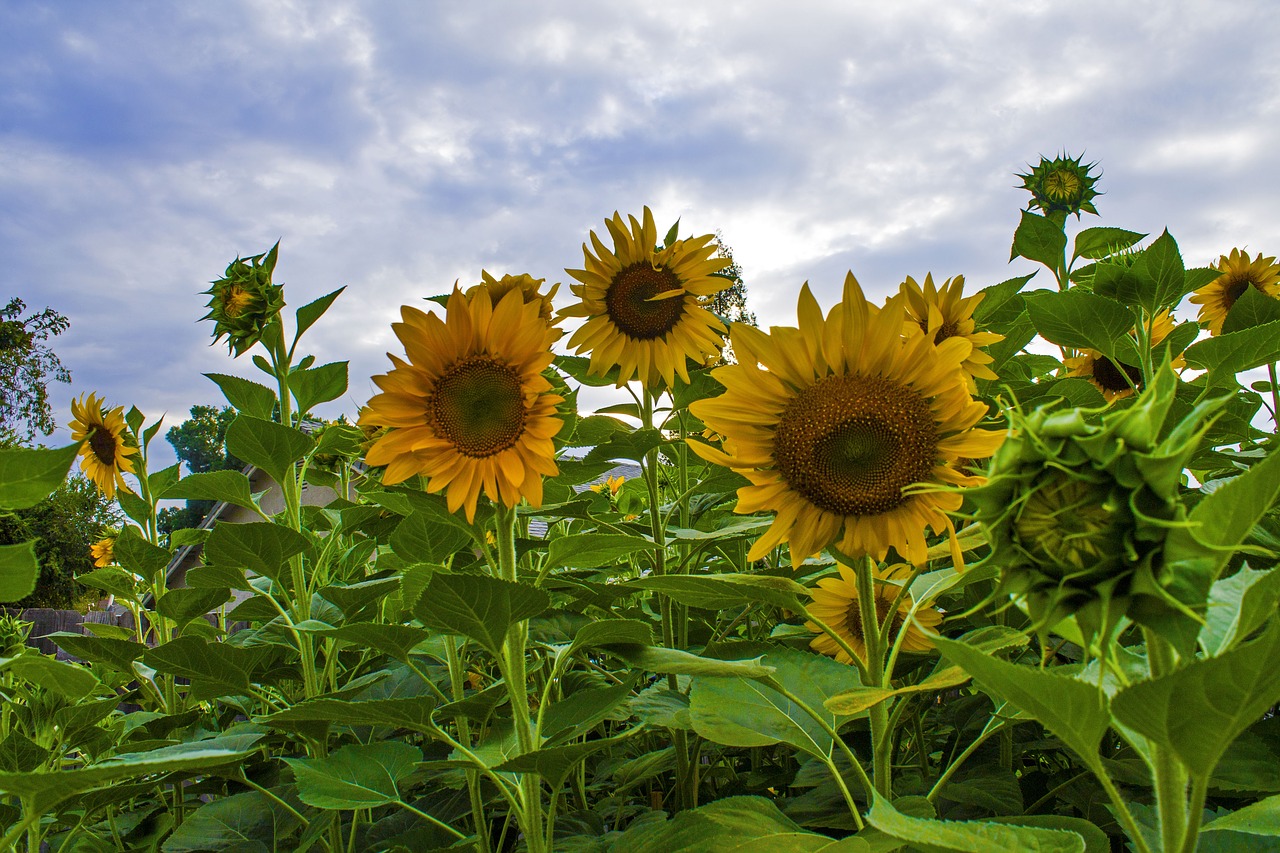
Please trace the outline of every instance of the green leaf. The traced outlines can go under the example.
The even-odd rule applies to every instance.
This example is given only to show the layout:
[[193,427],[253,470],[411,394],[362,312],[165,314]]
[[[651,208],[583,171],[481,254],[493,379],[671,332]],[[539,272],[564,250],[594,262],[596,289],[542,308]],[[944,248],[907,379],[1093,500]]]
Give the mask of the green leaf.
[[1236,811],[1213,820],[1201,829],[1201,833],[1224,831],[1246,833],[1259,836],[1274,837],[1280,836],[1280,796],[1272,796],[1244,807]]
[[348,387],[348,362],[342,361],[327,364],[304,370],[296,370],[290,374],[288,381],[290,389],[297,403],[299,413],[307,413],[317,404],[333,400],[345,393]]
[[992,324],[1012,322],[1023,313],[1023,304],[1020,295],[1023,288],[1033,277],[1035,273],[1009,279],[981,290],[982,300],[978,303],[973,316],[978,326],[984,328]]
[[615,435],[628,433],[632,431],[632,427],[615,418],[599,415],[593,415],[578,420],[569,446],[576,447],[594,447],[607,441]]
[[0,658],[0,671],[7,671],[19,678],[26,680],[71,699],[79,699],[92,693],[99,685],[98,679],[85,667],[73,663],[65,662],[32,651],[28,651],[13,658]]
[[103,637],[92,637],[70,632],[55,632],[47,636],[63,649],[72,655],[95,664],[101,663],[120,672],[132,675],[132,662],[138,659],[148,649],[145,644],[129,640]]
[[538,614],[550,606],[550,597],[539,588],[486,576],[437,572],[432,577],[425,590],[413,607],[413,614],[428,627],[469,637],[496,656],[500,654],[509,626]]
[[262,722],[277,728],[295,730],[300,723],[328,722],[348,726],[374,726],[400,728],[426,733],[435,731],[432,715],[435,705],[431,696],[423,695],[414,697],[353,701],[331,698],[319,698],[302,702],[282,711],[258,718]]
[[313,440],[298,430],[268,421],[241,414],[228,427],[226,435],[226,448],[228,453],[262,470],[278,483],[284,482],[285,478],[294,476],[293,464],[303,458],[313,445]]
[[205,588],[177,588],[168,590],[156,602],[156,610],[162,615],[172,620],[179,630],[193,620],[211,612],[231,599],[229,588]]
[[1141,304],[1148,312],[1153,314],[1180,301],[1184,291],[1185,267],[1176,242],[1166,230],[1145,250],[1140,254],[1133,267],[1134,274],[1143,284]]
[[211,589],[216,590],[222,588],[249,591],[253,589],[246,576],[244,569],[220,564],[203,564],[190,568],[186,574],[186,583],[189,588],[196,589]]
[[1081,230],[1076,235],[1072,260],[1083,257],[1092,260],[1098,260],[1131,247],[1148,235],[1110,227],[1094,227]]
[[117,537],[113,550],[114,559],[123,567],[145,578],[157,577],[168,565],[173,556],[170,551],[150,543],[142,537],[137,528],[125,526]]
[[90,589],[99,589],[105,592],[129,601],[135,600],[138,596],[139,592],[138,580],[133,574],[115,566],[108,566],[76,577],[77,582]]
[[620,684],[580,689],[560,700],[548,705],[542,713],[541,732],[546,741],[545,746],[554,746],[587,733],[597,725],[630,694],[632,685],[629,680]]
[[963,643],[936,636],[933,640],[943,655],[964,669],[985,692],[1028,713],[1072,749],[1088,767],[1100,768],[1099,746],[1110,722],[1106,697],[1096,686],[1051,672],[1004,662]]
[[176,462],[174,465],[151,474],[147,477],[149,490],[156,496],[162,494],[180,480],[180,466]]
[[336,628],[316,629],[304,629],[309,633],[362,647],[372,648],[396,660],[403,662],[407,660],[409,652],[418,644],[430,636],[430,632],[425,629],[399,624],[363,623],[353,623]]
[[264,420],[272,420],[277,399],[276,394],[271,388],[237,376],[215,373],[203,374],[218,385],[230,405],[242,413]]
[[1064,292],[1040,291],[1024,294],[1028,313],[1039,334],[1052,343],[1071,348],[1090,348],[1101,352],[1114,361],[1134,363],[1133,345],[1128,333],[1135,325],[1134,315],[1123,303],[1082,290],[1074,289]]
[[654,576],[629,581],[626,586],[658,591],[687,606],[715,610],[740,607],[748,603],[765,603],[798,612],[804,611],[800,596],[808,598],[808,589],[788,578],[764,575],[730,574],[710,575],[676,575]]
[[660,430],[649,428],[641,428],[633,432],[619,433],[592,449],[582,460],[587,463],[621,460],[628,460],[640,463],[649,451],[663,443],[664,439]]
[[470,545],[471,537],[464,531],[452,526],[445,526],[419,512],[412,512],[401,521],[391,535],[390,545],[394,553],[407,563],[427,562],[438,564],[445,563],[449,557]]
[[1015,232],[1010,258],[1010,262],[1020,256],[1043,264],[1052,270],[1056,270],[1061,263],[1066,245],[1066,237],[1061,227],[1045,217],[1026,211],[1022,211],[1020,222]]
[[648,646],[653,644],[652,628],[649,623],[637,620],[619,619],[614,618],[588,622],[575,634],[571,643],[561,655],[567,656],[581,649],[606,648],[613,645],[625,645]]
[[1280,701],[1280,670],[1274,663],[1280,655],[1280,626],[1274,626],[1258,639],[1214,658],[1194,661],[1167,676],[1134,684],[1120,691],[1111,701],[1111,711],[1118,721],[1172,750],[1195,776],[1208,776],[1231,741],[1259,719],[1268,708]]
[[1222,334],[1230,333],[1274,322],[1280,321],[1280,299],[1266,295],[1254,287],[1247,287],[1230,308],[1222,326]]
[[250,850],[252,845],[260,845],[263,850],[275,849],[278,840],[288,838],[301,824],[299,817],[283,804],[261,792],[253,790],[215,799],[188,813],[181,824],[162,844],[163,853],[202,853],[209,850]]
[[1208,372],[1207,382],[1210,387],[1233,385],[1239,372],[1275,362],[1280,359],[1280,321],[1273,321],[1265,324],[1202,340],[1187,348],[1185,355],[1188,365]]
[[339,607],[348,618],[353,617],[367,606],[381,599],[400,588],[400,576],[371,579],[352,584],[327,586],[320,589],[318,594]]
[[0,511],[23,509],[31,507],[43,500],[64,482],[80,448],[80,443],[60,448],[22,448],[0,449]]
[[959,667],[953,666],[944,668],[932,674],[916,684],[894,689],[877,687],[861,686],[841,691],[826,700],[826,707],[833,712],[848,715],[860,713],[894,696],[920,692],[930,692],[950,689],[968,682],[970,677]]
[[619,534],[585,534],[573,536],[566,536],[551,541],[548,553],[548,567],[594,568],[615,565],[623,558],[633,554],[654,549],[653,542],[642,537]]
[[889,835],[919,845],[931,851],[954,851],[958,853],[989,853],[996,850],[1015,851],[1034,851],[1038,853],[1086,853],[1085,838],[1073,831],[1006,824],[986,821],[945,821],[909,816],[898,811],[885,799],[877,794],[867,819],[872,826]]
[[324,809],[345,809],[368,808],[399,802],[398,784],[412,774],[416,765],[423,757],[420,749],[402,741],[385,741],[369,744],[350,744],[340,748],[324,758],[314,759],[284,758],[294,772],[298,796],[305,804]]
[[208,500],[227,503],[257,512],[258,508],[252,498],[249,478],[239,471],[223,470],[188,475],[165,491],[160,497],[167,499]]
[[39,563],[34,547],[37,543],[34,540],[10,545],[0,545],[0,602],[16,602],[31,594],[35,589],[40,569]]
[[244,662],[246,650],[232,647],[222,643],[211,644],[195,636],[183,636],[146,651],[142,657],[144,664],[160,672],[190,679],[191,697],[198,701],[229,695],[246,695],[250,689],[250,681]]
[[297,329],[295,336],[295,341],[322,316],[341,293],[345,290],[344,286],[336,290],[298,308],[296,313]]
[[871,853],[872,849],[864,839],[853,837],[837,840],[809,833],[781,812],[773,802],[762,797],[734,796],[716,800],[700,807],[680,812],[666,822],[636,821],[609,846],[610,853],[672,853],[676,851],[731,851],[739,853]]
[[721,660],[697,656],[680,650],[657,647],[617,644],[608,647],[608,651],[636,668],[657,673],[682,675],[699,675],[756,678],[770,677],[775,671],[774,667],[763,663],[763,657],[746,660]]
[[1255,571],[1245,567],[1232,576],[1216,581],[1210,592],[1208,609],[1205,615],[1205,624],[1199,634],[1199,644],[1209,656],[1215,656],[1225,652],[1260,628],[1276,611],[1280,596],[1280,570]]
[[286,560],[309,549],[310,543],[306,536],[289,528],[271,522],[237,523],[218,522],[204,545],[204,557],[208,563],[244,569],[275,579],[279,577]]
[[616,737],[595,739],[573,744],[537,749],[509,759],[492,769],[502,772],[523,773],[536,773],[549,783],[553,792],[558,792],[573,769],[591,755],[602,750],[611,748],[625,741],[633,731]]

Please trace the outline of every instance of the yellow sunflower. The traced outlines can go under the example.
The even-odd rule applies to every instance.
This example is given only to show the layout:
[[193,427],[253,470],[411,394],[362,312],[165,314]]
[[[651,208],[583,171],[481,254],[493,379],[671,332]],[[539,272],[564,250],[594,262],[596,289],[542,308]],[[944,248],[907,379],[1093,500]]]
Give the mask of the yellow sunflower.
[[1280,268],[1275,257],[1264,257],[1261,253],[1251,261],[1248,253],[1234,248],[1229,255],[1222,255],[1216,267],[1222,273],[1218,278],[1196,291],[1189,301],[1200,305],[1198,317],[1200,323],[1208,327],[1212,336],[1221,334],[1223,324],[1230,309],[1250,285],[1269,297],[1280,298]]
[[602,494],[607,490],[610,496],[616,496],[627,478],[620,476],[608,476],[605,481],[589,486],[591,491]]
[[[553,324],[552,315],[553,310],[552,301],[560,285],[556,283],[544,294],[540,289],[546,279],[536,279],[527,274],[511,275],[503,275],[501,279],[496,279],[486,271],[481,270],[482,282],[466,290],[467,297],[473,296],[479,289],[487,289],[491,301],[494,305],[498,304],[507,293],[514,289],[519,291],[526,303],[536,301],[539,305],[539,316],[549,324]],[[557,332],[556,339],[561,336],[563,332]]]
[[116,535],[108,535],[93,543],[90,547],[91,556],[93,557],[95,567],[101,568],[110,565],[114,562],[114,546],[116,539]]
[[961,367],[973,348],[965,337],[951,337],[936,345],[924,335],[902,336],[903,305],[895,299],[878,312],[867,301],[851,272],[846,279],[843,300],[825,317],[806,283],[799,298],[799,328],[774,327],[769,334],[735,322],[730,335],[740,361],[712,373],[727,389],[721,397],[694,402],[690,410],[710,428],[724,436],[724,452],[696,441],[689,443],[702,458],[734,469],[752,482],[739,490],[737,513],[776,512],[769,530],[755,543],[748,556],[755,561],[783,542],[789,542],[794,567],[836,541],[846,554],[884,559],[890,547],[915,565],[927,560],[926,527],[937,533],[953,529],[946,513],[959,509],[963,497],[955,490],[911,488],[917,486],[977,485],[983,478],[958,471],[959,460],[989,457],[1003,440],[1003,431],[975,429],[988,407],[970,397]]
[[402,308],[403,322],[392,325],[406,352],[407,361],[388,353],[395,368],[373,380],[383,392],[373,397],[359,415],[362,428],[389,427],[371,446],[365,459],[370,466],[387,466],[382,482],[393,485],[419,473],[426,478],[429,492],[446,491],[450,512],[464,506],[468,519],[473,521],[480,492],[510,508],[524,498],[537,507],[542,501],[542,477],[558,474],[552,439],[563,426],[554,409],[562,400],[542,373],[554,359],[550,348],[557,331],[540,317],[540,300],[524,301],[522,289],[510,289],[495,306],[486,287],[465,296],[456,286],[448,301],[445,319],[408,306]]
[[[845,640],[858,656],[865,661],[866,649],[856,576],[850,568],[838,563],[839,576],[820,579],[811,594],[813,602],[807,609]],[[922,607],[915,613],[913,622],[906,621],[914,603],[910,595],[904,595],[894,615],[890,636],[892,641],[905,626],[906,634],[901,646],[904,652],[926,652],[934,647],[928,634],[942,621],[942,613],[931,607]],[[904,580],[912,573],[909,567],[899,564],[876,572],[876,618],[883,623],[899,592],[901,583],[892,583],[896,579]],[[820,633],[809,645],[819,653],[833,656],[842,663],[853,664],[847,652],[813,622],[806,622],[807,629]]]
[[108,411],[95,393],[71,401],[73,419],[70,425],[73,440],[82,442],[79,453],[83,458],[80,469],[108,499],[114,499],[117,487],[128,492],[128,487],[123,477],[123,473],[134,473],[133,461],[129,457],[138,453],[138,449],[131,439],[121,406]]
[[[1064,361],[1069,376],[1085,378],[1101,392],[1108,403],[1129,396],[1142,387],[1142,372],[1140,368],[1127,364],[1115,362],[1098,351],[1086,348],[1082,350],[1079,356],[1068,358]],[[1152,327],[1151,345],[1154,349],[1177,327],[1168,309],[1155,316]],[[1172,368],[1179,370],[1186,366],[1185,358],[1180,354],[1172,362]],[[1130,330],[1130,335],[1136,337],[1136,330]]]
[[900,286],[900,298],[904,299],[907,319],[937,344],[953,337],[964,337],[973,347],[969,355],[962,364],[962,368],[970,378],[998,379],[997,375],[987,366],[993,362],[993,357],[978,348],[1002,341],[1004,335],[977,331],[973,313],[986,294],[980,293],[967,297],[963,296],[964,276],[956,276],[947,280],[940,289],[936,287],[930,274],[926,274],[923,286],[909,276]]
[[637,375],[646,388],[656,388],[660,379],[670,387],[676,375],[689,382],[686,358],[701,363],[721,350],[725,329],[720,320],[703,306],[707,298],[733,284],[729,279],[712,274],[731,264],[730,258],[714,257],[716,246],[713,234],[679,241],[657,250],[658,236],[651,211],[645,206],[642,223],[629,216],[630,228],[617,212],[606,224],[615,244],[611,252],[593,231],[589,234],[596,254],[583,244],[585,270],[567,269],[567,273],[579,281],[570,290],[582,301],[559,312],[564,317],[588,318],[568,342],[580,354],[590,350],[590,373],[603,376],[615,365],[619,367],[618,388]]

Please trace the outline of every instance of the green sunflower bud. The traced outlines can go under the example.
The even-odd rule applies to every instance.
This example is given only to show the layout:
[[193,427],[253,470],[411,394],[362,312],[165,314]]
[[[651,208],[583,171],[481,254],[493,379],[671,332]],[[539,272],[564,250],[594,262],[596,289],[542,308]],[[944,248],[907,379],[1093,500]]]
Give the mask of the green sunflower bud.
[[1099,177],[1090,173],[1096,163],[1082,164],[1082,157],[1070,158],[1064,154],[1051,161],[1042,156],[1039,164],[1026,174],[1017,174],[1024,182],[1023,187],[1032,193],[1033,198],[1029,205],[1030,208],[1039,208],[1047,215],[1058,213],[1063,215],[1074,214],[1079,218],[1081,211],[1098,214],[1091,200],[1099,194],[1093,189]]
[[279,242],[266,253],[234,261],[227,267],[224,277],[213,282],[210,290],[203,292],[211,296],[208,306],[209,312],[202,320],[211,319],[215,322],[214,341],[218,342],[226,335],[230,351],[237,357],[261,340],[265,328],[285,306],[283,286],[273,284],[271,278],[276,263]]
[[985,526],[992,547],[988,562],[1000,571],[999,593],[1022,599],[1038,630],[1044,630],[1073,615],[1087,637],[1104,631],[1123,616],[1153,627],[1171,618],[1196,619],[1204,601],[1185,601],[1173,592],[1182,589],[1162,553],[1165,540],[1172,528],[1187,526],[1187,509],[1179,496],[1184,465],[1195,450],[1217,404],[1201,405],[1177,422],[1166,425],[1177,379],[1166,363],[1148,389],[1127,410],[1106,412],[1099,421],[1086,419],[1087,410],[1043,407],[1027,415],[1014,411],[1011,435],[992,459],[987,484],[968,493],[976,509],[974,517]]

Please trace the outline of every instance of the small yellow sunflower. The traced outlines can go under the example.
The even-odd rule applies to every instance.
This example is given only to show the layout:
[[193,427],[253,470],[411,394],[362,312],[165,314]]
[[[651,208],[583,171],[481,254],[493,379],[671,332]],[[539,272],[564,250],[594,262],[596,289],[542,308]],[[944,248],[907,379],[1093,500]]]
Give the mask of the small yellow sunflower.
[[129,457],[138,453],[138,449],[131,439],[121,406],[108,411],[95,393],[71,401],[73,419],[70,425],[73,440],[82,442],[79,453],[83,458],[80,469],[108,499],[114,499],[117,487],[128,492],[128,487],[123,477],[123,473],[134,473],[133,461]]
[[1234,248],[1229,255],[1222,255],[1216,267],[1222,273],[1218,278],[1196,291],[1189,301],[1200,305],[1198,317],[1200,323],[1208,327],[1212,336],[1221,334],[1223,324],[1230,309],[1250,285],[1269,297],[1280,298],[1280,268],[1275,257],[1264,257],[1261,253],[1251,261],[1248,253]]
[[953,530],[946,513],[957,510],[963,501],[959,492],[927,486],[978,485],[983,479],[958,470],[959,461],[989,457],[1000,445],[1004,432],[974,428],[988,408],[970,397],[961,367],[973,348],[965,337],[954,336],[937,345],[923,334],[903,336],[903,304],[894,299],[880,311],[868,303],[851,272],[846,279],[843,300],[825,317],[806,283],[799,299],[799,328],[775,327],[768,334],[745,324],[733,323],[731,338],[740,363],[716,369],[713,375],[728,389],[721,397],[693,402],[691,412],[724,438],[724,452],[693,440],[689,445],[706,460],[732,468],[752,482],[739,490],[737,513],[776,512],[771,528],[755,543],[748,556],[755,561],[783,542],[789,542],[794,567],[836,541],[844,553],[883,560],[890,547],[915,565],[927,560],[926,527],[937,533]]
[[656,249],[658,237],[651,210],[645,206],[642,223],[629,216],[630,228],[618,213],[605,223],[615,242],[611,252],[593,231],[589,234],[596,254],[583,244],[585,270],[566,269],[579,282],[570,289],[582,301],[561,311],[560,316],[588,318],[568,341],[578,354],[590,351],[590,373],[603,376],[615,365],[619,367],[618,388],[637,376],[647,389],[657,388],[660,379],[671,387],[676,375],[689,382],[686,358],[702,364],[723,347],[724,324],[704,306],[707,298],[733,284],[729,279],[713,274],[732,263],[730,258],[714,257],[717,247],[713,234],[677,241],[664,249]]
[[365,459],[370,466],[387,466],[382,482],[393,485],[419,473],[426,478],[429,492],[446,491],[450,512],[464,506],[468,519],[473,521],[480,492],[510,508],[524,498],[536,507],[542,504],[542,477],[558,474],[552,439],[563,426],[554,409],[562,400],[541,372],[551,364],[556,331],[540,317],[540,300],[525,302],[520,288],[511,289],[495,306],[486,287],[465,296],[456,286],[448,301],[445,319],[407,306],[402,308],[403,322],[392,325],[406,352],[407,361],[390,354],[394,369],[373,379],[383,393],[374,396],[360,414],[361,428],[388,427],[388,431],[375,440]]
[[[811,594],[813,602],[808,609],[845,640],[858,656],[865,661],[866,649],[856,577],[852,569],[838,563],[839,576],[820,579]],[[909,594],[903,597],[893,618],[890,636],[892,641],[905,627],[906,635],[900,648],[909,652],[926,652],[934,647],[928,634],[942,621],[942,614],[933,607],[921,607],[915,614],[913,622],[906,622],[914,602]],[[909,567],[900,564],[876,571],[876,618],[883,622],[899,593],[900,585],[893,580],[905,580],[912,572]],[[819,653],[833,656],[842,663],[853,664],[847,652],[813,622],[806,622],[806,628],[819,634],[809,645]]]
[[[1142,370],[1136,366],[1115,362],[1098,351],[1086,348],[1080,351],[1080,355],[1065,359],[1064,365],[1069,371],[1068,376],[1085,378],[1101,392],[1108,403],[1132,395],[1142,387]],[[1168,309],[1155,316],[1152,327],[1151,346],[1156,347],[1175,329],[1175,323]],[[1172,362],[1173,369],[1180,370],[1186,366],[1185,358],[1180,354]],[[1136,330],[1130,330],[1130,335],[1136,337]]]
[[[486,271],[481,270],[482,282],[467,289],[466,295],[471,298],[479,289],[487,289],[492,304],[497,305],[507,293],[514,289],[520,291],[525,303],[537,301],[539,305],[539,316],[549,324],[553,324],[552,315],[553,310],[552,301],[560,285],[556,283],[544,294],[540,289],[546,279],[536,279],[527,274],[511,275],[503,275],[501,279],[496,279]],[[564,333],[557,330],[556,340]]]
[[114,546],[116,539],[116,535],[108,535],[93,543],[90,547],[91,556],[93,557],[95,567],[102,568],[112,564],[114,561]]
[[977,331],[973,313],[986,294],[979,293],[968,297],[963,296],[964,276],[956,276],[947,280],[940,289],[936,287],[930,274],[926,274],[923,286],[908,276],[900,286],[900,298],[904,299],[907,319],[937,344],[953,337],[962,337],[968,340],[973,348],[961,367],[970,378],[998,379],[997,375],[987,366],[993,362],[993,357],[978,348],[1002,341],[1004,335]]
[[624,483],[626,478],[622,476],[608,476],[604,482],[594,484],[589,487],[591,491],[602,494],[607,490],[610,496],[616,496]]

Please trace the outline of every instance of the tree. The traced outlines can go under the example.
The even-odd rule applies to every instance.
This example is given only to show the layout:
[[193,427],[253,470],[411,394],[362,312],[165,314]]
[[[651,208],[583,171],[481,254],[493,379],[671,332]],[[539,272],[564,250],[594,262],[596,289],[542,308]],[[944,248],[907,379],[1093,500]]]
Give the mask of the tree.
[[[190,408],[190,418],[167,431],[166,437],[181,462],[185,463],[190,473],[199,473],[243,467],[243,463],[227,453],[225,443],[226,431],[236,416],[236,410],[227,405],[219,409],[213,406],[197,405]],[[215,503],[204,500],[188,500],[183,508],[172,507],[161,510],[157,520],[159,531],[166,537],[176,530],[198,526]]]
[[38,432],[48,435],[57,427],[48,400],[47,384],[51,380],[67,383],[71,381],[71,375],[45,341],[66,331],[70,324],[67,318],[49,307],[24,318],[26,307],[21,299],[14,297],[0,309],[0,432],[28,441]]
[[[729,279],[733,282],[729,287],[715,294],[709,306],[709,310],[727,322],[739,322],[754,326],[758,325],[756,315],[747,309],[747,298],[746,285],[742,278],[742,268],[733,258],[731,247],[725,243],[721,232],[717,231],[714,238],[719,250],[719,255],[730,260],[731,264],[714,274]],[[722,363],[726,364],[735,362],[731,344],[727,342],[722,355]]]

